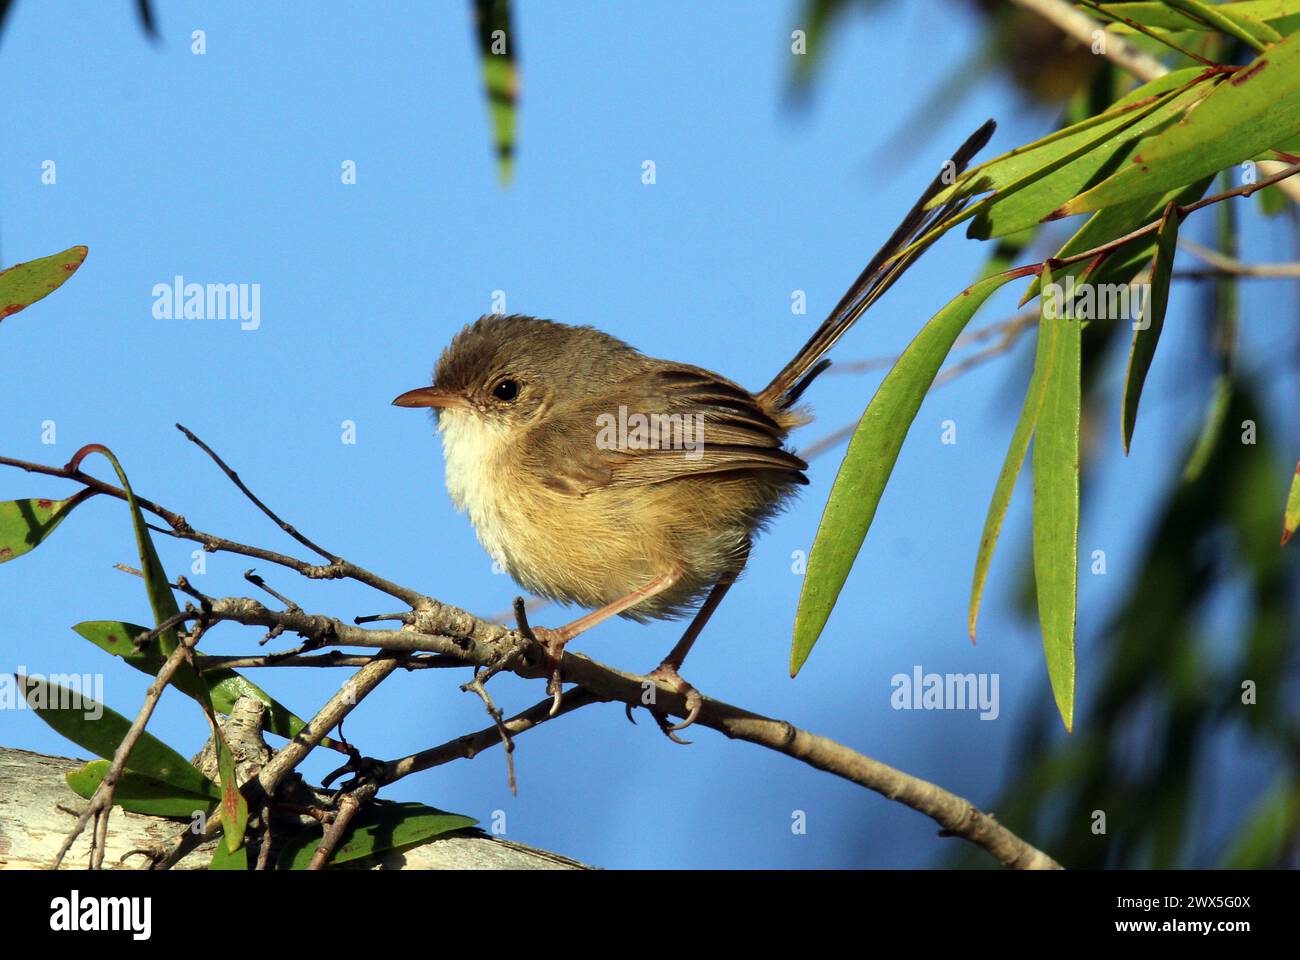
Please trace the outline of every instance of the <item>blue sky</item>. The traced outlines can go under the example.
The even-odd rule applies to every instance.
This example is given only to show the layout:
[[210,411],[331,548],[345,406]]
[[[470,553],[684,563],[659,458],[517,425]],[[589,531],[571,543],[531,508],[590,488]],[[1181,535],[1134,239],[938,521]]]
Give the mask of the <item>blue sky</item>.
[[[650,354],[700,363],[755,389],[765,384],[840,295],[949,151],[989,115],[1004,121],[992,149],[1008,149],[1050,128],[1051,115],[1028,110],[1015,90],[985,82],[927,140],[879,154],[877,148],[943,80],[938,67],[964,59],[977,34],[953,4],[898,4],[874,18],[852,18],[836,40],[807,111],[790,110],[783,98],[796,4],[601,4],[519,3],[516,26],[523,84],[515,183],[502,190],[493,163],[467,4],[316,5],[291,14],[256,5],[167,4],[159,15],[163,44],[149,46],[123,3],[16,4],[0,46],[7,142],[0,154],[0,251],[6,264],[87,243],[87,263],[54,297],[3,323],[0,373],[7,388],[0,447],[6,455],[61,464],[86,441],[110,445],[142,493],[231,538],[296,552],[171,425],[180,420],[216,448],[257,492],[307,534],[355,562],[484,616],[507,608],[517,588],[497,574],[443,490],[441,454],[426,417],[390,407],[393,395],[426,382],[440,348],[503,290],[508,310],[599,326]],[[935,392],[921,410],[859,561],[824,635],[798,680],[788,679],[789,634],[801,583],[791,558],[811,543],[840,452],[818,459],[799,503],[758,543],[747,575],[715,617],[684,671],[704,693],[805,726],[985,804],[998,796],[1019,728],[1048,690],[1037,632],[1010,609],[1027,522],[1027,489],[1019,490],[988,588],[979,646],[965,637],[965,604],[980,528],[1028,373],[1031,343]],[[385,792],[480,818],[504,810],[507,836],[605,866],[917,866],[937,863],[951,849],[925,817],[779,756],[699,729],[685,749],[604,704],[544,726],[518,740],[519,797],[510,797],[499,750],[411,777]],[[6,671],[103,672],[107,704],[133,715],[148,680],[108,659],[67,628],[82,619],[149,619],[142,585],[111,567],[135,559],[127,515],[118,502],[85,506],[44,548],[0,570],[0,646]],[[1081,583],[1081,687],[1109,606],[1123,595],[1144,527],[1144,491],[1161,489],[1203,405],[1203,386],[1178,373],[1193,344],[1177,296],[1130,459],[1119,464],[1116,409],[1084,515],[1083,549],[1107,549],[1110,573]],[[394,677],[347,719],[346,736],[368,755],[398,757],[486,725],[481,702],[455,689],[464,676],[426,672]],[[978,271],[988,250],[954,235],[926,256],[836,349],[843,360],[892,354]],[[924,670],[999,674],[1001,716],[891,710],[891,676]],[[154,319],[151,289],[179,274],[194,282],[259,283],[262,322]],[[574,648],[624,669],[647,670],[672,646],[680,625],[616,622],[577,640]],[[391,600],[352,584],[307,584],[264,564],[257,571],[303,606],[343,616],[389,611]],[[798,437],[805,444],[859,416],[879,376],[825,377],[807,395],[819,418]],[[1247,339],[1269,353],[1294,340],[1294,287],[1246,287]],[[342,672],[278,670],[254,678],[303,715],[344,681]],[[151,729],[187,754],[202,745],[205,726],[192,702],[167,697]],[[0,714],[0,743],[58,753],[76,752],[28,712]],[[194,581],[211,594],[247,594],[247,560],[217,553]],[[67,495],[64,486],[0,471],[0,499]],[[541,683],[494,679],[496,702],[511,711],[541,699]],[[1247,758],[1224,767],[1244,803],[1264,786],[1267,771]],[[226,625],[203,641],[208,652],[251,652],[261,635]],[[1249,230],[1246,258],[1285,259],[1277,226]],[[169,572],[187,572],[191,546],[159,542]],[[1264,426],[1280,441],[1296,435],[1295,414]],[[989,323],[1015,308],[1009,290],[981,315]],[[791,291],[807,290],[808,315],[791,315]],[[533,620],[558,626],[571,613],[550,607]],[[190,53],[191,30],[206,30],[206,55]],[[939,442],[944,420],[957,421],[958,443]],[[303,768],[316,779],[334,765],[324,756]],[[42,161],[53,159],[58,183],[41,184]],[[356,161],[357,184],[339,182],[346,160]],[[1275,382],[1294,410],[1295,378]],[[657,183],[640,182],[644,160],[656,162]],[[791,833],[793,812],[806,812],[807,834]],[[42,444],[43,422],[55,421],[57,443]]]

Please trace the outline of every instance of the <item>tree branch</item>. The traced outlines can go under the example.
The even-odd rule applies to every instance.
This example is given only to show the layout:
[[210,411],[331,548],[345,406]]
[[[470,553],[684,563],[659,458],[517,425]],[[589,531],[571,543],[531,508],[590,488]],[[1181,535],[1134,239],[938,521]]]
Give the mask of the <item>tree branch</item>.
[[[399,630],[367,629],[295,607],[276,611],[249,597],[203,598],[205,624],[226,621],[294,632],[307,639],[307,648],[357,646],[380,650],[321,709],[312,720],[243,787],[251,815],[262,807],[297,764],[372,690],[415,652],[435,654],[442,660],[485,670],[484,678],[503,669],[525,678],[543,678],[548,674],[545,651],[518,630],[478,618],[467,612],[391,582],[339,559],[328,567],[351,579],[377,587],[411,605],[411,620]],[[959,796],[819,735],[705,696],[697,723],[733,738],[763,746],[860,785],[932,817],[946,835],[959,836],[983,848],[1004,865],[1017,868],[1059,868],[1059,864]],[[632,707],[643,706],[643,694],[653,685],[655,714],[686,717],[685,699],[669,687],[566,651],[561,662],[561,676],[581,689],[567,692],[561,713],[598,701],[618,701]],[[460,756],[471,757],[479,750],[545,722],[552,700],[548,699],[506,722],[493,712],[494,726],[426,752],[383,765],[384,783]],[[179,515],[138,497],[139,504],[167,520],[177,535],[200,542],[219,542],[223,550],[267,559],[311,578],[311,566],[291,558],[195,531]],[[199,834],[186,830],[154,866],[167,869],[221,828],[213,817]],[[0,458],[0,463],[71,480],[123,499],[122,492],[77,471]]]

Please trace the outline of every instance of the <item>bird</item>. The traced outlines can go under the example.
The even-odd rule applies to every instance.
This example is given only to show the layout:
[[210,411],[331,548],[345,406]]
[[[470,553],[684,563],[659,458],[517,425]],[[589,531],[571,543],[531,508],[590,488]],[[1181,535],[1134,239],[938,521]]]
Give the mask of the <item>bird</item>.
[[483,549],[525,589],[541,597],[593,610],[560,628],[530,628],[551,661],[548,689],[559,706],[563,648],[574,637],[615,615],[642,622],[696,614],[679,641],[648,676],[684,697],[684,721],[662,726],[671,737],[697,720],[703,697],[679,673],[686,656],[719,603],[745,567],[753,540],[807,482],[806,463],[787,444],[789,433],[811,417],[797,401],[830,361],[824,356],[866,310],[927,247],[926,228],[957,211],[966,201],[956,198],[930,204],[989,139],[995,124],[990,120],[963,143],[813,335],[758,393],[698,365],[647,356],[622,340],[591,326],[569,325],[521,314],[486,314],[463,328],[440,354],[430,384],[404,392],[391,402],[399,407],[432,409],[444,452],[446,488],[456,509],[467,513]]

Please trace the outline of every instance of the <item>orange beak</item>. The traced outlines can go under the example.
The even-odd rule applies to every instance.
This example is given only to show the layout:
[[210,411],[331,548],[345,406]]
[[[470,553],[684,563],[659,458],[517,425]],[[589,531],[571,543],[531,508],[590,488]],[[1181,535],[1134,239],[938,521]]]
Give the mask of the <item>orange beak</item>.
[[407,391],[394,399],[391,404],[399,407],[456,408],[468,408],[467,398],[461,393],[430,386]]

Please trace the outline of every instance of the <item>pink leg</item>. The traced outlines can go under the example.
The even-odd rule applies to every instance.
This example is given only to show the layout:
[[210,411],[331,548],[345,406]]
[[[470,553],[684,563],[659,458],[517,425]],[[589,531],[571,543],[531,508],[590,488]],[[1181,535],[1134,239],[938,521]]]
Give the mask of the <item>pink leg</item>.
[[684,742],[672,734],[689,726],[695,722],[702,707],[702,697],[696,689],[681,677],[679,670],[694,643],[745,565],[750,550],[747,543],[736,570],[720,579],[715,585],[681,638],[657,668],[647,675],[651,679],[662,681],[686,699],[687,715],[681,723],[670,726],[661,725],[665,733],[678,742]]
[[553,697],[552,716],[560,706],[561,684],[561,666],[564,649],[569,641],[589,629],[670,588],[677,581],[678,573],[672,572],[657,577],[623,597],[583,616],[557,629],[538,627],[532,628],[533,634],[543,647],[551,666],[547,690]]

